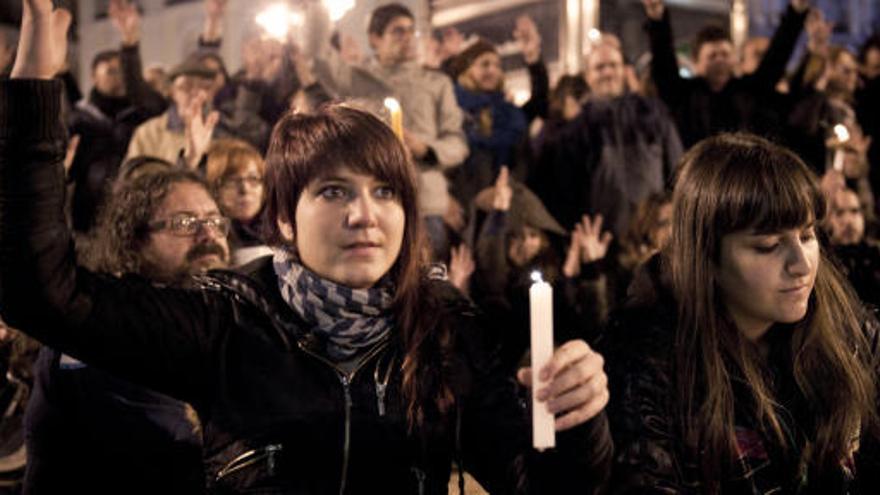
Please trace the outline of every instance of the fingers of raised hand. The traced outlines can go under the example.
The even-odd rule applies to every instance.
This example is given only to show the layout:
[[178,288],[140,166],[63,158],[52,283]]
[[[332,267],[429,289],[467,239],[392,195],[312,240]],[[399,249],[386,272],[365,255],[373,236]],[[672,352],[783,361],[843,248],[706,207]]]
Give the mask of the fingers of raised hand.
[[212,111],[208,116],[205,123],[205,127],[211,131],[216,126],[219,121],[220,115],[218,111]]

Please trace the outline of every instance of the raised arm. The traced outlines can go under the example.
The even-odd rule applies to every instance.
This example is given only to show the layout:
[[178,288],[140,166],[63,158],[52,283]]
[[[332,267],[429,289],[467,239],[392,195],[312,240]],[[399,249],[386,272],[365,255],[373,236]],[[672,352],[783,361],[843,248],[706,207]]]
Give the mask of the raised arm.
[[184,399],[201,401],[205,393],[207,343],[204,336],[215,312],[223,312],[200,293],[160,290],[137,277],[119,279],[92,274],[76,266],[71,234],[64,217],[64,173],[62,164],[66,150],[66,134],[60,119],[61,83],[51,79],[60,52],[50,39],[60,14],[53,13],[51,0],[26,0],[18,58],[10,80],[0,81],[0,216],[0,304],[4,320],[52,347],[143,384]]
[[663,0],[642,0],[648,17],[647,29],[651,48],[651,71],[652,77],[658,89],[659,95],[667,104],[674,107],[684,98],[686,89],[681,85],[684,81],[679,72],[679,68],[675,53],[673,35],[668,11],[665,7]]
[[779,26],[774,34],[766,53],[756,71],[752,75],[747,76],[758,89],[766,91],[772,91],[783,76],[792,53],[803,28],[808,11],[808,0],[791,0],[790,4],[782,18]]
[[546,66],[541,57],[541,48],[542,42],[540,34],[534,21],[531,17],[524,15],[517,18],[513,35],[519,46],[527,66],[529,74],[531,91],[530,99],[521,107],[529,122],[537,118],[547,118],[549,106],[549,78]]
[[109,11],[110,18],[121,39],[120,62],[126,94],[130,101],[143,109],[145,118],[161,114],[168,108],[168,101],[150,86],[144,78],[139,44],[141,37],[141,17],[135,5],[126,0],[111,0]]

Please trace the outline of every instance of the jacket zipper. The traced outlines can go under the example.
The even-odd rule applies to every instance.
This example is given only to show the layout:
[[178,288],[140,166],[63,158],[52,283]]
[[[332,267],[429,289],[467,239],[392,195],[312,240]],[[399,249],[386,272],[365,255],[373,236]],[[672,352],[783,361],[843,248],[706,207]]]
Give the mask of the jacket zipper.
[[418,483],[418,495],[424,495],[425,491],[425,486],[426,474],[422,469],[415,467],[410,468],[414,474],[416,479]]
[[350,449],[351,417],[352,401],[350,387],[353,380],[360,369],[387,346],[387,341],[381,343],[374,349],[367,354],[356,368],[349,373],[346,373],[333,363],[324,357],[306,348],[301,342],[297,341],[298,347],[305,353],[313,357],[327,365],[334,370],[343,387],[344,399],[345,403],[344,410],[345,419],[344,428],[344,445],[339,494],[344,495],[347,483],[347,479]]
[[374,378],[377,400],[377,409],[380,417],[384,417],[385,413],[386,413],[385,402],[387,387],[394,362],[394,358],[392,356],[385,373],[381,381],[379,376],[381,359],[378,359],[374,370]]
[[221,480],[225,477],[244,468],[254,464],[263,459],[268,457],[268,468],[270,475],[274,475],[275,467],[275,457],[276,453],[282,450],[283,446],[279,444],[273,444],[260,448],[247,451],[235,458],[224,466],[217,474],[215,478],[215,482]]

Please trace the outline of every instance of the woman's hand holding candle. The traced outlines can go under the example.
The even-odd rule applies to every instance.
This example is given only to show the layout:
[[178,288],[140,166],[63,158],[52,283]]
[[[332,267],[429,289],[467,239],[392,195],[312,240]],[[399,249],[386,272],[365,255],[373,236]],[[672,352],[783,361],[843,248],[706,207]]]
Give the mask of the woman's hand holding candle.
[[[550,411],[558,415],[555,422],[557,431],[562,431],[582,424],[596,416],[608,403],[609,395],[603,357],[591,349],[587,343],[582,340],[572,340],[556,349],[551,359],[541,371],[541,376],[551,379],[549,383],[536,391],[538,400],[547,402]],[[522,368],[517,372],[518,380],[525,386],[531,388],[531,368]]]

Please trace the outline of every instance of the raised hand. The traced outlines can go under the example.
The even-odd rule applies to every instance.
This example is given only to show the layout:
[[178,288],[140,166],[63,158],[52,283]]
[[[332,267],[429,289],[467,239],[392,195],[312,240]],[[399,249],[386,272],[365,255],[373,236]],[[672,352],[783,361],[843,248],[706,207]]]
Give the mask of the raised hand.
[[[604,360],[601,355],[592,350],[584,340],[572,340],[557,348],[551,359],[540,372],[541,379],[550,380],[549,384],[535,392],[537,399],[548,403],[548,409],[557,416],[555,421],[556,431],[562,431],[582,424],[599,414],[609,401],[609,392],[607,386],[607,376],[604,372]],[[532,388],[530,368],[526,367],[517,371],[517,378],[524,386]]]
[[829,47],[834,23],[826,20],[822,11],[818,9],[812,9],[808,15],[805,22],[805,30],[807,34],[807,44],[808,50],[812,53],[822,55],[826,53]]
[[467,296],[469,293],[469,285],[470,279],[475,269],[475,261],[471,250],[466,244],[462,243],[459,246],[451,248],[451,255],[448,275],[450,283]]
[[562,270],[565,277],[570,278],[575,278],[580,274],[581,268],[580,245],[579,232],[576,230],[571,233],[571,239],[563,266]]
[[645,9],[646,14],[649,19],[656,21],[662,19],[665,10],[665,6],[663,0],[642,0],[643,5]]
[[68,142],[67,149],[63,163],[63,166],[66,173],[69,173],[75,158],[76,154],[81,138],[79,134],[75,134],[70,137]]
[[67,54],[67,32],[70,26],[72,18],[70,12],[64,9],[53,9],[51,0],[24,0],[21,31],[15,64],[10,75],[15,79],[51,79],[59,72],[64,65]]
[[428,149],[428,145],[420,138],[416,135],[404,129],[403,141],[405,145],[415,159],[422,159],[427,155]]
[[128,0],[111,0],[109,7],[108,13],[113,25],[121,37],[123,45],[128,46],[132,46],[139,43],[141,36],[141,16],[136,6]]
[[346,63],[354,65],[362,63],[364,59],[364,56],[360,46],[351,34],[340,33],[340,56]]
[[208,94],[204,91],[200,91],[190,104],[182,113],[185,124],[185,139],[184,158],[189,168],[195,169],[210,145],[213,135],[213,131],[219,120],[219,115],[218,111],[212,111],[208,116],[204,117],[204,109]]
[[575,225],[575,229],[572,238],[577,240],[580,257],[580,262],[585,264],[602,259],[606,254],[613,236],[609,231],[602,233],[602,228],[603,218],[601,214],[597,214],[593,219],[588,215],[583,215],[581,222]]
[[532,64],[538,62],[541,56],[541,45],[542,39],[534,21],[529,15],[522,15],[517,18],[513,36],[519,46],[527,64]]
[[227,0],[204,0],[205,18],[201,37],[203,42],[216,42],[222,39],[223,31],[223,26],[226,10]]
[[790,0],[790,5],[798,12],[803,12],[807,10],[810,6],[809,0]]
[[461,32],[454,27],[447,27],[441,32],[440,50],[439,50],[441,61],[457,55],[462,51],[465,41],[465,39]]
[[289,46],[289,52],[290,62],[292,63],[301,87],[306,87],[316,83],[316,78],[313,72],[312,60],[306,56],[297,44],[291,43]]
[[507,166],[502,166],[496,179],[494,186],[492,206],[494,210],[501,211],[508,211],[510,208],[513,192],[509,182],[509,170]]

